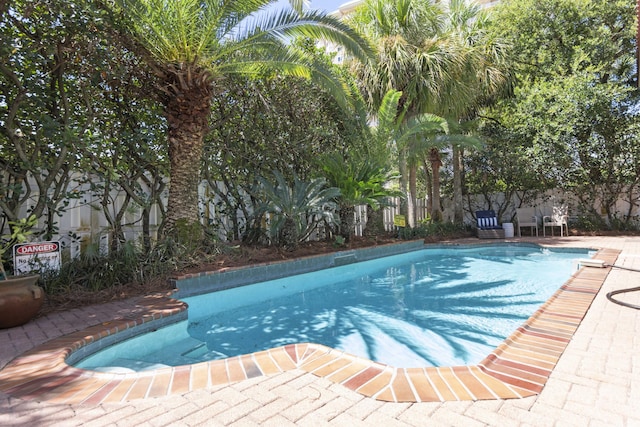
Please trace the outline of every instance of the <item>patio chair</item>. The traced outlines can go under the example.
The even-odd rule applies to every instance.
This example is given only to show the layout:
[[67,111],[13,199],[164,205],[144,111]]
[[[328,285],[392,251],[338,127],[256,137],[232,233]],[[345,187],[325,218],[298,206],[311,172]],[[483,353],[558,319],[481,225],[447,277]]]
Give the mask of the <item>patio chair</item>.
[[538,226],[538,217],[535,212],[535,208],[516,208],[516,218],[518,226],[518,236],[521,237],[521,228],[526,227],[531,227],[531,234],[533,237],[533,229],[535,228],[536,237],[540,236],[539,235]]
[[481,211],[476,211],[477,224],[477,228],[478,238],[484,239],[497,238],[504,238],[505,234],[504,229],[498,223],[497,216],[493,210],[483,210]]
[[546,236],[546,228],[551,227],[552,236],[554,236],[554,227],[560,227],[561,237],[563,237],[563,228],[566,229],[567,235],[569,235],[568,228],[568,209],[566,205],[560,206],[554,206],[552,209],[552,214],[543,216],[543,236],[547,237]]

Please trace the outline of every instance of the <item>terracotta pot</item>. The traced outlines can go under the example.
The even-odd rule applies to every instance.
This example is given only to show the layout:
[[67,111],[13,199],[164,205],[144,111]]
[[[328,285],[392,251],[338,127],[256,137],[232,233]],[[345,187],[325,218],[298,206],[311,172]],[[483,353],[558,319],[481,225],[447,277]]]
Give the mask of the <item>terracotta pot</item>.
[[35,284],[39,278],[39,275],[29,275],[10,277],[5,280],[0,280],[0,328],[3,329],[22,325],[30,321],[38,312],[43,305],[44,297],[43,289]]

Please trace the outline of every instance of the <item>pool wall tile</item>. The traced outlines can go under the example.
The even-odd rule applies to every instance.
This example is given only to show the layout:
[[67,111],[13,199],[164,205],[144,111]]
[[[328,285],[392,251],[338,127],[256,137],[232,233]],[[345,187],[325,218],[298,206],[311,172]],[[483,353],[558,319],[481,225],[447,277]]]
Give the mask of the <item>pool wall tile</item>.
[[418,399],[422,402],[427,402],[439,401],[443,400],[429,379],[429,376],[423,368],[409,368],[405,370],[410,382],[414,385]]
[[124,378],[119,382],[112,392],[109,393],[108,397],[105,398],[103,402],[119,402],[123,401],[126,396],[133,385],[136,379],[130,378]]
[[361,386],[356,388],[352,388],[352,390],[356,391],[366,396],[373,396],[378,393],[386,387],[388,387],[393,377],[395,370],[390,368],[385,368],[382,372]]
[[170,389],[172,382],[172,372],[164,370],[158,373],[153,377],[153,381],[150,387],[149,396],[156,397],[168,395],[171,389]]
[[246,379],[247,377],[245,373],[243,365],[240,357],[236,357],[227,359],[227,368],[229,380],[231,382],[237,382]]
[[417,400],[416,396],[413,391],[411,383],[407,377],[405,369],[398,369],[398,372],[391,385],[393,389],[395,398],[397,402],[416,402]]
[[283,371],[291,370],[296,368],[296,364],[292,360],[290,356],[286,350],[282,347],[273,349],[269,351],[278,367]]
[[263,375],[268,375],[275,374],[281,372],[277,366],[271,358],[267,351],[263,351],[261,352],[253,354],[254,360],[256,364],[259,368]]
[[433,383],[438,391],[438,393],[443,401],[457,401],[458,399],[456,395],[448,383],[445,379],[441,372],[441,368],[433,368],[429,370],[430,372],[430,378]]
[[382,245],[376,247],[345,251],[325,255],[311,256],[296,260],[266,263],[251,267],[236,268],[220,271],[181,276],[170,280],[177,291],[174,296],[178,298],[183,298],[260,282],[278,279],[293,275],[315,271],[352,263],[366,261],[382,257],[400,254],[417,250],[424,249],[425,245],[422,240],[398,244]]

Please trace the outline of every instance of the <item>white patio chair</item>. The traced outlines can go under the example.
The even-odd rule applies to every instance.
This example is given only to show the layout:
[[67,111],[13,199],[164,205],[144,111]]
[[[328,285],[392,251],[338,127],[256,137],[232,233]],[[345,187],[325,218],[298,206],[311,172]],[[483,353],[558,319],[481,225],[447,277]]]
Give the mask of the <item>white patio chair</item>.
[[554,234],[554,227],[560,227],[561,237],[563,237],[563,226],[566,231],[569,236],[567,220],[568,222],[568,209],[566,205],[560,206],[554,206],[552,209],[552,215],[547,215],[543,217],[543,234],[546,238],[546,228],[551,226],[552,237]]
[[538,217],[535,213],[535,208],[516,208],[516,218],[518,226],[518,236],[521,237],[521,228],[526,227],[531,227],[531,235],[533,235],[533,229],[535,228],[536,237],[539,236],[538,225]]

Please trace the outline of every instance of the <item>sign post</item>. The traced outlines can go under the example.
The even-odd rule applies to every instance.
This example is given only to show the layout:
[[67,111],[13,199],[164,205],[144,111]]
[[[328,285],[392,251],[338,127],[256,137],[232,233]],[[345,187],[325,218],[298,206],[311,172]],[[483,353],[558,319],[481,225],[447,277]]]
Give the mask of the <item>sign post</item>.
[[393,219],[394,225],[394,226],[401,227],[405,227],[406,225],[406,220],[404,215],[395,215]]
[[30,273],[36,271],[54,270],[59,272],[61,265],[61,250],[59,242],[55,241],[48,241],[46,242],[41,242],[18,244],[14,246],[13,251],[14,273],[17,275]]
[[394,226],[398,228],[398,237],[402,236],[401,235],[401,228],[407,227],[406,226],[406,219],[404,215],[394,215],[393,220],[393,222]]

